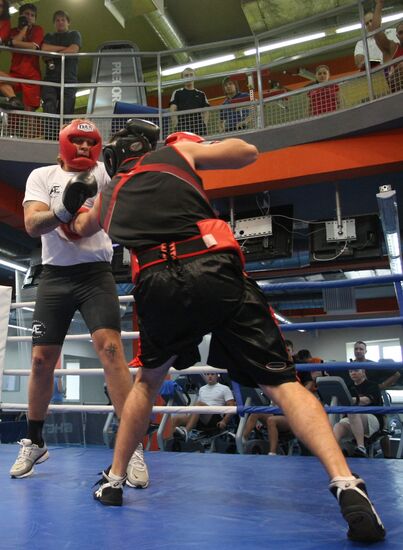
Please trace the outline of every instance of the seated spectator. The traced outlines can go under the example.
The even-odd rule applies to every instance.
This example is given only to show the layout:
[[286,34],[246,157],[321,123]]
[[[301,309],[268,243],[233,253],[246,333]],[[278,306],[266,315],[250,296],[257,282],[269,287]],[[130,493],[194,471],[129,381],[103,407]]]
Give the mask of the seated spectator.
[[[291,430],[288,420],[282,415],[273,415],[261,413],[259,414],[252,414],[248,417],[243,434],[243,439],[246,443],[251,432],[256,426],[258,421],[267,426],[269,445],[269,455],[276,455],[279,441],[279,437],[281,433],[289,433]],[[311,372],[306,371],[298,373],[298,381],[310,391],[314,393],[316,390],[315,380]],[[312,358],[311,353],[306,348],[298,352],[293,358],[295,363],[306,363],[317,362],[319,358]],[[285,341],[289,343],[287,347],[289,353],[292,357],[292,341]],[[315,371],[315,375],[321,375],[321,371]]]
[[[187,68],[181,74],[182,78],[187,79],[183,88],[178,89],[173,92],[170,101],[170,111],[172,112],[196,109],[201,109],[209,106],[207,98],[204,92],[195,88],[194,84],[195,76],[195,71],[191,68]],[[209,111],[201,113],[194,113],[176,116],[172,116],[172,131],[186,131],[202,135],[206,135],[209,116]]]
[[[18,27],[11,29],[7,44],[12,47],[24,49],[39,50],[43,40],[44,32],[42,27],[35,24],[37,12],[37,8],[34,4],[29,3],[22,5],[19,9]],[[11,84],[4,83],[0,85],[0,90],[8,99],[9,108],[19,109],[24,108],[29,111],[35,111],[40,105],[40,85],[34,84],[15,83]],[[39,57],[24,53],[12,52],[11,65],[9,74],[0,71],[0,76],[10,76],[14,78],[21,78],[41,81],[41,75],[39,65]],[[20,91],[22,92],[23,104],[17,99],[15,94]]]
[[[187,441],[189,432],[195,428],[201,430],[217,428],[224,431],[233,415],[227,414],[223,416],[216,414],[188,414],[184,415],[173,416],[172,420],[173,434]],[[218,382],[219,375],[214,373],[208,373],[204,375],[207,381],[206,385],[200,387],[197,399],[193,406],[235,406],[235,401],[232,392],[229,387]]]
[[[376,44],[382,52],[383,56],[383,62],[386,63],[403,56],[403,21],[400,21],[396,27],[396,35],[398,42],[398,44],[389,38],[383,30],[375,35]],[[403,89],[403,60],[401,60],[388,68],[388,78],[390,89],[392,93],[399,91]],[[384,0],[376,0],[375,8],[372,22],[373,29],[378,29],[381,25],[381,17]]]
[[[355,441],[356,448],[353,456],[366,457],[367,453],[364,443],[364,437],[370,437],[382,427],[379,418],[372,414],[348,414],[339,421],[333,428],[335,436],[338,442]],[[382,405],[381,393],[376,383],[367,380],[365,369],[355,369],[349,371],[350,377],[353,383],[349,387],[351,393],[355,401],[355,405],[364,406],[378,406]]]
[[9,0],[0,0],[0,45],[5,45],[9,36],[10,30],[10,23],[9,4]]
[[[375,37],[371,36],[366,39],[368,51],[370,66],[373,67],[380,65],[383,61],[383,54],[376,43]],[[364,45],[363,40],[359,40],[356,44],[354,54],[354,58],[356,66],[359,70],[365,70],[365,66]],[[373,29],[372,23],[373,23],[373,12],[369,12],[364,15],[364,21],[367,32],[371,32]],[[395,29],[388,29],[384,32],[390,40],[397,41]]]
[[[340,104],[339,89],[338,84],[328,84],[318,88],[317,88],[308,92],[309,104],[309,112],[311,116],[316,116],[337,110]],[[330,77],[330,68],[326,65],[319,65],[315,70],[316,83],[323,84],[329,81]]]
[[[79,32],[74,30],[69,30],[70,20],[68,13],[62,10],[57,10],[53,16],[53,21],[55,29],[55,33],[47,33],[44,38],[42,46],[42,50],[50,52],[63,53],[78,53],[81,46],[81,36]],[[60,88],[47,86],[42,86],[42,92],[43,108],[44,112],[49,113],[56,114],[60,112]],[[46,64],[46,72],[44,78],[45,81],[61,83],[61,58],[56,57],[52,57],[45,60]],[[65,61],[65,68],[64,83],[74,83],[78,82],[78,58],[74,57],[67,57]],[[64,88],[64,99],[63,110],[64,114],[73,114],[75,105],[76,88]]]
[[[390,369],[380,368],[381,369],[371,370],[373,369],[367,371],[367,379],[378,384],[380,390],[384,390],[391,387],[395,385],[399,379],[401,375],[399,371],[394,369]],[[352,362],[369,362],[373,363],[374,362],[366,358],[367,346],[365,342],[361,341],[357,341],[354,345],[354,354],[355,358]],[[389,362],[388,360],[383,362]]]
[[[232,132],[245,129],[247,129],[250,118],[250,110],[247,108],[234,108],[221,110],[220,112],[220,132]],[[226,96],[225,100],[223,101],[223,105],[233,104],[238,102],[240,100],[249,100],[249,93],[239,91],[239,87],[238,82],[234,80],[230,77],[226,77],[223,81],[222,85]]]

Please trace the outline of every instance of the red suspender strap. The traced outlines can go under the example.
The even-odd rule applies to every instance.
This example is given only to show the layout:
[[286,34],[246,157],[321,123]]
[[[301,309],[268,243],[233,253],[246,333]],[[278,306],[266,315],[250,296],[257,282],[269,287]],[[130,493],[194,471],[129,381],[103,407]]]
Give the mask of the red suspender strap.
[[138,174],[148,172],[160,172],[172,175],[191,185],[204,199],[210,205],[208,198],[200,184],[188,173],[186,171],[168,164],[158,163],[159,164],[141,165],[137,164],[131,171],[121,176],[121,179],[114,188],[103,225],[104,230],[108,232],[110,225],[117,196],[120,190],[126,183],[130,179]]

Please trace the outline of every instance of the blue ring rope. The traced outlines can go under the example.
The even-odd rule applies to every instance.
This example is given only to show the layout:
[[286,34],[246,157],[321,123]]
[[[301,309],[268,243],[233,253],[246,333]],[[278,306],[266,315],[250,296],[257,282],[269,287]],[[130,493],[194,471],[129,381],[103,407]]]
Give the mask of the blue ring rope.
[[[324,406],[326,413],[331,414],[373,414],[388,415],[396,413],[403,413],[403,405],[399,406],[390,406],[386,407],[382,406],[353,406],[349,407],[343,406]],[[281,415],[284,414],[279,407],[267,406],[237,406],[237,413],[241,416],[253,413]]]
[[309,282],[305,281],[299,282],[272,283],[264,281],[258,283],[261,288],[269,292],[284,290],[294,290],[334,288],[369,285],[379,285],[385,283],[391,283],[401,281],[403,278],[403,274],[397,274],[393,275],[389,275],[374,277],[370,277],[355,279],[350,279],[331,281],[313,281]]

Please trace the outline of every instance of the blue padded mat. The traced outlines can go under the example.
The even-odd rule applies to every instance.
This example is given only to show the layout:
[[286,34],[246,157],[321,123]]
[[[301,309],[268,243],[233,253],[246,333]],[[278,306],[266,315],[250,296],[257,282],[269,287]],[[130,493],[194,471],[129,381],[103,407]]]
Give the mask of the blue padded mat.
[[[367,548],[365,544],[353,543],[346,539],[346,526],[333,496],[327,491],[327,477],[315,457],[271,457],[259,455],[239,455],[153,452],[146,454],[151,476],[150,488],[144,490],[126,489],[123,508],[104,507],[92,499],[92,485],[98,478],[97,473],[111,463],[112,451],[104,448],[60,447],[50,448],[50,460],[37,466],[32,477],[19,480],[9,479],[8,471],[17,454],[17,445],[0,445],[1,472],[0,477],[1,496],[0,503],[0,549],[83,550],[121,549],[148,550],[180,549],[214,550],[268,549],[323,550]],[[352,459],[350,464],[366,481],[371,495],[388,530],[387,541],[370,546],[380,550],[401,550],[403,546],[403,460]]]

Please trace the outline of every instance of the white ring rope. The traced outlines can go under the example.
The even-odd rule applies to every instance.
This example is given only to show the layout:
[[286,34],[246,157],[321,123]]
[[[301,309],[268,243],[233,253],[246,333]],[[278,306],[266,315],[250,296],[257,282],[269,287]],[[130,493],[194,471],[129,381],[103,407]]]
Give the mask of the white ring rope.
[[[153,414],[163,413],[176,414],[223,414],[237,414],[238,410],[236,406],[154,406],[152,410]],[[82,405],[63,404],[59,405],[49,405],[48,410],[52,412],[94,412],[96,413],[113,412],[114,410],[112,405]],[[13,410],[24,411],[28,410],[28,404],[8,403],[2,403],[2,411]]]
[[[151,409],[153,414],[237,414],[245,407],[229,406],[185,406],[155,406]],[[49,405],[48,412],[81,412],[110,413],[114,411],[113,405],[96,405],[64,404]],[[53,375],[57,377],[74,376],[95,376],[104,375],[104,368],[97,368],[93,369],[56,369]],[[192,374],[215,373],[227,373],[226,369],[218,369],[207,365],[195,366],[180,370],[170,368],[168,374]],[[9,411],[13,410],[24,411],[28,411],[29,404],[11,403],[2,403],[0,400],[0,406],[3,411]],[[18,376],[29,376],[31,373],[31,369],[4,369],[1,375]],[[121,336],[122,340],[139,339],[139,331],[122,331]],[[7,342],[32,342],[32,335],[27,336],[15,336],[7,337]],[[84,340],[91,341],[91,334],[80,334],[78,335],[67,335],[65,340],[71,340],[80,341]],[[10,305],[10,309],[15,309],[35,306],[35,302],[15,302]],[[133,296],[120,296],[118,302],[125,303],[135,302]],[[318,364],[316,369],[320,370],[332,364]],[[130,373],[135,374],[138,368],[130,368]]]
[[[224,369],[219,369],[209,366],[194,366],[181,370],[177,370],[173,368],[169,368],[168,374],[192,374],[215,373],[219,374],[228,372]],[[104,368],[82,369],[55,369],[54,376],[60,376],[58,377],[73,375],[82,375],[87,376],[100,375],[104,375]],[[19,376],[29,376],[31,373],[31,369],[8,369],[4,371],[4,375]],[[131,368],[129,369],[132,374],[136,374],[138,368]]]

